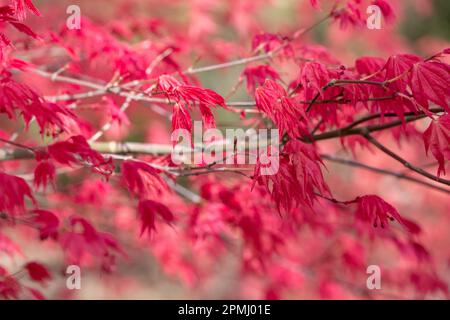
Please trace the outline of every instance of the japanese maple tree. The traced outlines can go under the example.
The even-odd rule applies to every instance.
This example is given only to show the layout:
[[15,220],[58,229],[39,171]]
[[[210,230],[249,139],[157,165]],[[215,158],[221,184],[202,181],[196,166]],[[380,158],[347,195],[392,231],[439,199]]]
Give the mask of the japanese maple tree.
[[[127,0],[77,1],[82,15],[66,13],[71,1],[0,0],[0,299],[87,298],[288,298],[449,298],[450,164],[450,52],[445,41],[429,38],[409,44],[397,28],[409,9],[424,15],[433,15],[432,1],[344,0],[285,1],[291,12],[281,21],[263,14],[277,4],[275,0],[191,0],[187,1]],[[247,165],[201,161],[195,164],[176,163],[171,156],[174,146],[170,133],[180,129],[194,134],[193,121],[200,121],[205,128],[279,129],[279,149],[270,151],[280,160],[272,174],[264,174],[261,159]],[[82,268],[82,290],[66,288],[66,268],[72,264]],[[380,266],[383,290],[371,290],[366,284],[368,266]],[[374,30],[366,27],[368,6],[379,7],[382,27]],[[188,144],[194,156],[202,151],[197,142]],[[110,288],[105,295],[96,294],[95,285]],[[237,144],[226,157],[238,157]],[[80,18],[78,27],[67,21]],[[243,148],[249,158],[253,150]]]

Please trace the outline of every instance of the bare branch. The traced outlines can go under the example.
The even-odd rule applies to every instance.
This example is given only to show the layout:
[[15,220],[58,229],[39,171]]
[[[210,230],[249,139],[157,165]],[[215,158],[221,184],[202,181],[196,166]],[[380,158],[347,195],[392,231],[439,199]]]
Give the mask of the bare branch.
[[362,135],[371,143],[379,149],[394,159],[401,163],[407,168],[414,171],[419,174],[428,178],[434,181],[450,186],[450,180],[444,179],[429,173],[421,168],[413,165],[386,147],[378,141],[372,136],[371,136],[369,132],[363,132]]
[[407,180],[445,193],[450,194],[450,189],[443,188],[419,179],[410,176],[403,173],[399,173],[397,172],[379,168],[376,168],[350,159],[345,159],[330,155],[322,154],[321,157],[322,158],[329,161],[345,165],[359,168],[363,169],[377,173],[391,176],[395,177],[399,179]]

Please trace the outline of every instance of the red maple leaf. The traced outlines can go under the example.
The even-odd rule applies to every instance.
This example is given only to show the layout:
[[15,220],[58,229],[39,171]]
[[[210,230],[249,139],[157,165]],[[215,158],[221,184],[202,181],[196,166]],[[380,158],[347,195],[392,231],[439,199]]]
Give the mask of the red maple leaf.
[[209,129],[217,127],[216,126],[216,124],[214,116],[210,108],[208,107],[204,104],[200,104],[200,110],[202,118],[202,122],[205,129]]
[[[0,6],[0,22],[9,24],[19,31],[28,35],[38,40],[38,35],[33,32],[29,27],[20,22],[25,18],[26,12],[23,5],[25,1],[25,4],[37,14],[39,14],[38,10],[33,5],[30,0],[15,0],[14,6]],[[3,61],[3,47],[9,46],[12,44],[6,35],[0,32],[0,57]]]
[[427,155],[429,151],[430,151],[439,163],[438,172],[437,170],[438,177],[442,173],[446,174],[445,169],[445,161],[450,159],[450,114],[445,114],[435,121],[432,121],[430,125],[423,135],[423,138]]
[[428,100],[442,107],[448,111],[450,111],[449,105],[450,97],[450,70],[448,65],[437,61],[426,61],[428,62],[415,63],[412,69],[411,80],[410,86],[415,99],[419,104],[428,109],[429,105]]
[[190,115],[187,109],[183,104],[177,103],[176,103],[173,108],[172,121],[172,129],[174,130],[181,129],[185,129],[189,131],[190,133],[192,130],[192,124]]
[[29,186],[25,180],[19,177],[14,176],[6,174],[7,173],[0,172],[0,211],[8,212],[13,214],[23,212],[25,209],[25,198],[27,197],[35,203],[36,203],[35,199]]
[[180,81],[169,75],[163,75],[158,78],[158,88],[165,93],[170,99],[174,99],[176,102],[173,109],[172,122],[172,126],[173,130],[180,129],[184,129],[191,131],[192,127],[191,118],[188,109],[192,107],[195,104],[199,105],[202,116],[203,123],[207,127],[215,126],[214,118],[209,108],[219,105],[219,106],[226,107],[224,98],[212,90],[184,84]]
[[394,55],[389,58],[384,67],[386,73],[385,80],[393,81],[392,82],[389,87],[400,92],[404,92],[408,84],[408,79],[407,74],[414,64],[422,60],[421,58],[415,55],[409,54],[397,54],[399,55]]
[[322,162],[314,147],[295,140],[290,140],[283,149],[283,153],[280,157],[279,169],[276,174],[264,176],[260,174],[261,165],[259,161],[255,167],[254,179],[254,183],[257,182],[265,187],[276,203],[279,210],[282,208],[289,212],[296,207],[305,207],[312,208],[314,200],[317,197],[316,192],[326,196],[330,194],[329,188],[324,180],[321,169]]
[[364,23],[364,18],[360,7],[358,7],[359,1],[353,1],[351,2],[347,2],[345,7],[332,10],[332,17],[337,21],[339,21],[341,29],[345,29],[348,25],[353,26],[362,26]]
[[102,260],[102,268],[106,271],[110,271],[115,261],[114,257],[119,253],[125,256],[125,254],[117,241],[110,234],[98,231],[95,227],[84,218],[74,216],[69,219],[69,227],[71,228],[61,235],[61,244],[68,259],[73,262],[80,263],[86,262],[93,256]]
[[51,276],[46,267],[39,263],[35,262],[28,262],[24,267],[27,272],[32,280],[38,282],[44,282],[51,279]]
[[22,116],[28,128],[32,119],[35,119],[40,128],[40,132],[43,136],[46,133],[56,136],[62,132],[68,132],[72,123],[81,126],[75,114],[65,107],[52,103],[46,101],[33,90],[29,87],[25,85],[12,80],[10,74],[0,74],[0,113],[6,113],[8,117],[14,119],[16,116],[16,112]]
[[156,169],[148,164],[143,162],[128,160],[122,163],[122,178],[125,185],[129,191],[134,193],[141,198],[146,198],[150,196],[156,196],[160,195],[164,191],[169,189],[164,179],[160,176],[160,170]]
[[418,233],[417,226],[411,220],[403,219],[395,208],[391,205],[378,196],[374,195],[365,195],[367,196],[358,197],[356,201],[358,205],[356,212],[356,219],[366,222],[372,223],[374,227],[382,226],[380,227],[383,228],[388,227],[388,223],[395,220],[401,224],[409,231],[413,233]]
[[143,200],[139,202],[138,209],[138,215],[141,222],[141,236],[147,231],[150,236],[151,232],[156,230],[155,225],[155,220],[157,216],[161,217],[163,221],[170,225],[175,219],[173,214],[166,206],[161,203],[152,200]]
[[257,86],[263,85],[266,79],[279,80],[280,78],[278,72],[274,70],[271,66],[267,65],[258,65],[260,66],[249,67],[245,68],[242,73],[242,77],[245,77],[247,84],[247,88],[248,92],[253,94]]
[[307,118],[304,106],[295,104],[295,101],[289,97],[285,89],[273,80],[267,79],[262,87],[257,88],[255,92],[256,105],[258,109],[268,115],[277,126],[281,135],[286,132],[294,139],[303,135],[310,135],[307,126]]
[[37,209],[32,211],[32,216],[31,221],[34,226],[36,226],[39,231],[41,241],[50,237],[51,238],[55,239],[58,237],[59,219],[55,214],[51,212],[46,210]]
[[365,57],[361,57],[357,59],[355,63],[355,67],[357,71],[360,75],[370,75],[375,74],[375,73],[380,71],[386,63],[384,59],[376,57],[371,57],[367,56]]
[[14,10],[19,20],[24,20],[26,17],[27,10],[28,10],[34,13],[35,15],[39,16],[41,15],[39,11],[34,5],[31,0],[13,0],[14,4]]
[[54,185],[54,182],[56,171],[54,164],[50,161],[41,161],[43,162],[39,162],[34,171],[34,183],[36,187],[40,187],[41,185],[45,189],[49,182],[50,183]]
[[98,172],[106,176],[111,175],[114,169],[114,166],[112,162],[112,158],[106,158],[98,152],[92,149],[84,137],[80,135],[76,136],[73,136],[67,140],[54,143],[47,147],[48,153],[54,160],[62,164],[67,165],[79,164],[91,166]]
[[330,81],[328,70],[324,64],[316,62],[308,62],[303,65],[300,71],[299,78],[299,83],[301,84],[304,91],[304,96],[305,100],[309,101],[313,100],[315,96],[319,93],[323,98],[323,92],[322,88]]

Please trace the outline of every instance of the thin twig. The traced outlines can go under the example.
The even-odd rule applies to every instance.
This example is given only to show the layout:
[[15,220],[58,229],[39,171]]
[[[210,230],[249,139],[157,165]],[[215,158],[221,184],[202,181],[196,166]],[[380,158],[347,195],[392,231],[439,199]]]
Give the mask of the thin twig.
[[419,174],[428,178],[434,181],[450,186],[450,180],[444,179],[434,175],[420,168],[413,165],[392,151],[382,144],[372,136],[371,136],[369,132],[363,132],[362,135],[371,143],[386,154],[401,163],[407,168],[414,171]]
[[0,137],[0,141],[7,144],[11,145],[17,148],[28,150],[34,152],[34,148],[18,143],[13,141],[1,138]]
[[362,163],[349,159],[345,159],[325,154],[320,154],[321,158],[329,161],[345,165],[359,168],[374,172],[376,173],[383,174],[410,181],[445,193],[450,194],[450,189],[443,188],[410,176],[403,173],[400,173],[384,169],[373,167],[366,164]]

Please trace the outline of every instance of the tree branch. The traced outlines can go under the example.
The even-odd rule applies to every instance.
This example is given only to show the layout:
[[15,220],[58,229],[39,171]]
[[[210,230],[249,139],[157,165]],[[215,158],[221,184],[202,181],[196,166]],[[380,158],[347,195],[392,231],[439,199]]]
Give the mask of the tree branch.
[[394,159],[401,163],[407,168],[414,171],[419,174],[428,178],[434,181],[450,186],[450,180],[447,180],[434,175],[420,168],[413,165],[386,147],[378,141],[366,131],[361,134],[371,143],[379,149]]
[[[428,116],[423,113],[410,117],[406,118],[404,121],[398,120],[378,125],[371,125],[364,127],[354,128],[354,124],[349,125],[349,126],[320,134],[313,136],[313,141],[325,140],[337,137],[341,137],[353,135],[362,135],[366,132],[370,133],[380,131],[391,128],[407,123],[419,120]],[[307,142],[311,142],[310,138],[301,138],[302,141]],[[375,116],[380,118],[380,115]],[[365,122],[370,120],[364,120]],[[437,112],[442,112],[441,110]]]
[[349,159],[345,159],[329,155],[323,154],[322,153],[321,158],[331,162],[333,162],[345,165],[359,168],[363,169],[377,173],[392,176],[401,179],[407,180],[445,193],[450,194],[450,189],[443,188],[419,179],[410,176],[403,173],[399,173],[385,169],[377,168]]

